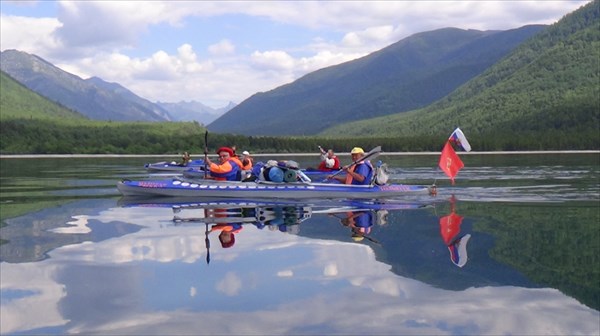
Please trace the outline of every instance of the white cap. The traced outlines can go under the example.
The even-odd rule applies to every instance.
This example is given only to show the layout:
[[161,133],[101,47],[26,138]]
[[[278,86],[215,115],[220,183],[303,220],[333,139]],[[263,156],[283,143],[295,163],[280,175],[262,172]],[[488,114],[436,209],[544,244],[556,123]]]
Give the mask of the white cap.
[[249,155],[251,154],[247,151],[243,151],[243,153],[241,154],[245,155]]

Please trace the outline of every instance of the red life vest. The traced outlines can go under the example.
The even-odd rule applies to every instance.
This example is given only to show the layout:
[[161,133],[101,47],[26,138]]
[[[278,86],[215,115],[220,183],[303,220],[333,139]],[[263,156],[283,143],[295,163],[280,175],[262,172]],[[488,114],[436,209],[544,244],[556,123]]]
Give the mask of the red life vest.
[[330,168],[326,166],[326,160],[321,161],[321,162],[318,167],[318,170],[322,171],[326,171],[339,170],[340,164],[340,162],[336,155],[331,158],[332,159],[334,160],[334,165]]

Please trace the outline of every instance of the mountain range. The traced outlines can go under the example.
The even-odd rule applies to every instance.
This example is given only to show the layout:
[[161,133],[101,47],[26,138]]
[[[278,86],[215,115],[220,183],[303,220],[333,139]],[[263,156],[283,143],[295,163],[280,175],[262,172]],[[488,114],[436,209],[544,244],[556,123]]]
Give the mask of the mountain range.
[[154,103],[137,95],[118,83],[109,83],[98,77],[83,79],[57,67],[38,56],[15,50],[5,50],[0,55],[0,69],[28,88],[50,100],[95,120],[132,121],[148,121],[152,122],[173,121],[198,121],[203,124],[207,124],[236,105],[231,102],[228,106],[218,109],[214,109],[198,102]]
[[196,101],[183,101],[176,103],[161,102],[159,101],[157,105],[168,111],[173,117],[175,121],[198,121],[204,125],[207,125],[236,106],[236,104],[232,102],[221,108],[213,108]]
[[[266,92],[257,93],[236,106],[232,103],[222,109],[212,109],[197,102],[153,103],[136,95],[120,85],[94,77],[85,80],[61,70],[37,56],[10,49],[1,53],[0,64],[3,71],[26,87],[46,98],[92,119],[134,121],[161,121],[192,120],[201,121],[211,132],[246,135],[268,135],[279,136],[312,135],[331,137],[409,137],[445,134],[458,125],[470,134],[490,135],[501,131],[512,136],[527,134],[531,140],[550,131],[571,132],[568,136],[581,135],[580,143],[590,143],[586,147],[594,148],[598,145],[588,142],[598,138],[600,111],[600,29],[600,0],[594,0],[550,26],[530,25],[508,31],[484,31],[449,28],[416,34],[362,58],[313,72],[293,82]],[[566,135],[556,133],[557,142]]]
[[369,135],[414,137],[448,133],[449,129],[459,126],[470,134],[478,134],[482,139],[489,138],[509,137],[519,147],[517,139],[529,143],[540,137],[553,138],[554,146],[564,148],[560,141],[567,138],[576,139],[580,143],[587,143],[587,148],[597,148],[599,144],[600,124],[600,1],[596,0],[567,15],[520,45],[492,66],[445,97],[421,109],[338,125],[321,132],[320,136],[338,136],[353,137]]
[[531,25],[508,31],[483,31],[448,28],[416,34],[362,58],[313,72],[291,83],[267,92],[255,94],[209,125],[209,131],[250,135],[308,135],[315,134],[340,123],[388,115],[413,110],[426,106],[447,95],[497,62],[524,41],[544,29],[543,25]]

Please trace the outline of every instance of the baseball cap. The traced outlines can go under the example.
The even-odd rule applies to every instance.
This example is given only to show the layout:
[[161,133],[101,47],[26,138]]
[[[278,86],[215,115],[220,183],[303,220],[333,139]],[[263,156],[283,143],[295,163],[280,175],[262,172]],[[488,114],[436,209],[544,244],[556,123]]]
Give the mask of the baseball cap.
[[360,147],[355,147],[351,150],[351,154],[360,154],[364,153],[364,150]]
[[363,240],[364,238],[364,236],[357,233],[353,233],[351,236],[352,240],[356,242],[359,242]]
[[251,154],[247,151],[243,151],[243,153],[241,154],[245,155],[249,155]]

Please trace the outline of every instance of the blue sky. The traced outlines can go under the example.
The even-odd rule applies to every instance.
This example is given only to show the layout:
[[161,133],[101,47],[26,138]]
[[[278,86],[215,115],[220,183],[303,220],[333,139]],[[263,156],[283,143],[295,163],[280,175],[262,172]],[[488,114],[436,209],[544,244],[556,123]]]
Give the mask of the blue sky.
[[172,102],[196,100],[212,107],[224,107],[229,101],[240,103],[255,93],[272,90],[315,70],[349,61],[367,55],[416,33],[449,27],[484,30],[503,30],[517,28],[527,24],[550,24],[591,1],[300,1],[1,1],[0,50],[15,49],[39,56],[64,70],[85,78],[96,76],[110,82],[117,82],[140,96],[152,101]]

